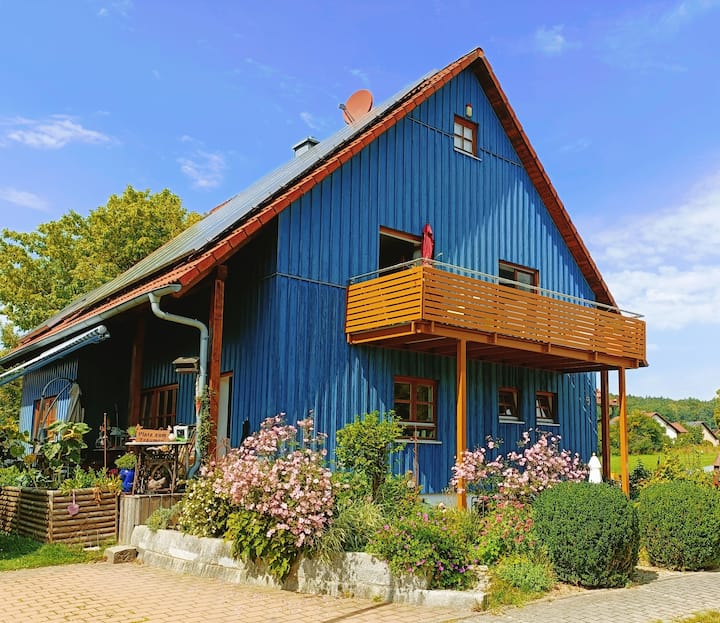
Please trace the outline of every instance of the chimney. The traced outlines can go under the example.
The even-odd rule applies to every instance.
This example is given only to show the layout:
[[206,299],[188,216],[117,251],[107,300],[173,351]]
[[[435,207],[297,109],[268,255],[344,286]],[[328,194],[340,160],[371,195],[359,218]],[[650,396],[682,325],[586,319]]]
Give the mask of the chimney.
[[311,136],[309,136],[296,143],[292,148],[296,157],[298,157],[311,149],[319,143],[319,140]]

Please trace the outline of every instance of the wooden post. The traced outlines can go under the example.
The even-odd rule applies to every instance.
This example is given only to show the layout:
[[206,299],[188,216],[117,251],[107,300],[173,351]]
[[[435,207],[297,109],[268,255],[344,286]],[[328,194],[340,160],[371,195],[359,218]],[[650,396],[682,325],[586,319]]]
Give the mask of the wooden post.
[[[467,403],[467,341],[461,338],[457,343],[456,372],[456,393],[457,399],[456,422],[456,460],[459,461],[462,457],[463,453],[467,450],[467,433],[466,429]],[[457,507],[463,509],[467,507],[467,496],[464,490],[464,482],[460,481],[457,485],[463,490],[457,494]]]
[[209,456],[217,452],[217,445],[216,440],[217,436],[219,413],[219,402],[221,365],[225,281],[227,277],[227,265],[222,265],[217,268],[217,272],[214,282],[210,310],[210,346],[209,369],[209,405],[211,429],[208,452]]
[[140,422],[140,400],[142,388],[142,374],[144,351],[145,330],[146,324],[144,316],[140,316],[137,321],[135,331],[132,349],[129,388],[128,415],[128,426],[137,426]]
[[610,432],[609,428],[610,418],[609,389],[609,372],[603,369],[600,373],[600,400],[601,422],[601,449],[602,471],[603,481],[608,482],[611,478],[611,461],[610,438]]
[[625,368],[618,368],[619,414],[620,450],[621,474],[621,487],[624,493],[629,496],[630,491],[629,482],[629,472],[627,419],[626,398]]

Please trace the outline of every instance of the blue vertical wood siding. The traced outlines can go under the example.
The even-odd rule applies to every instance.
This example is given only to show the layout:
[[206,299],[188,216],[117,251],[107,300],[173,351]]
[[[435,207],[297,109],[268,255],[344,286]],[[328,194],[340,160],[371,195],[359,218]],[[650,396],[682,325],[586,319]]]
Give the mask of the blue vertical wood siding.
[[33,426],[33,414],[34,402],[40,399],[43,391],[46,386],[45,396],[57,395],[61,391],[57,401],[57,419],[66,421],[70,397],[68,390],[62,391],[67,385],[66,379],[73,381],[77,378],[78,361],[76,356],[55,362],[28,374],[24,377],[19,425],[20,431],[27,431],[32,432]]

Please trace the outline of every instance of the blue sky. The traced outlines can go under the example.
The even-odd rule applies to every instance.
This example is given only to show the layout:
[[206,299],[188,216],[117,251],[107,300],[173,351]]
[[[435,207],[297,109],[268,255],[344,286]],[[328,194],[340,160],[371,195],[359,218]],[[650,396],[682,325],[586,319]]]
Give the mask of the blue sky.
[[624,2],[433,0],[302,1],[78,0],[0,0],[0,226],[28,232],[72,209],[85,214],[128,185],[159,191],[166,187],[181,196],[187,208],[204,213],[291,157],[291,145],[309,134],[323,139],[344,125],[338,107],[355,89],[370,88],[378,103],[431,70],[441,68],[473,48],[482,47],[559,194],[621,307],[646,314],[650,368],[627,373],[629,394],[711,399],[720,382],[720,0],[681,0]]

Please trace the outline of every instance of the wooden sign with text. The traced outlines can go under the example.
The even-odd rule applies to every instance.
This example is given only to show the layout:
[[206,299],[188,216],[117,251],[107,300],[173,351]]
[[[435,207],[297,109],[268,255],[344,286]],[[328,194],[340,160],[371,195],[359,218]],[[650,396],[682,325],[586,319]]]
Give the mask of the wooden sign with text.
[[135,440],[137,442],[152,442],[163,443],[168,441],[169,432],[165,429],[148,429],[137,426]]

